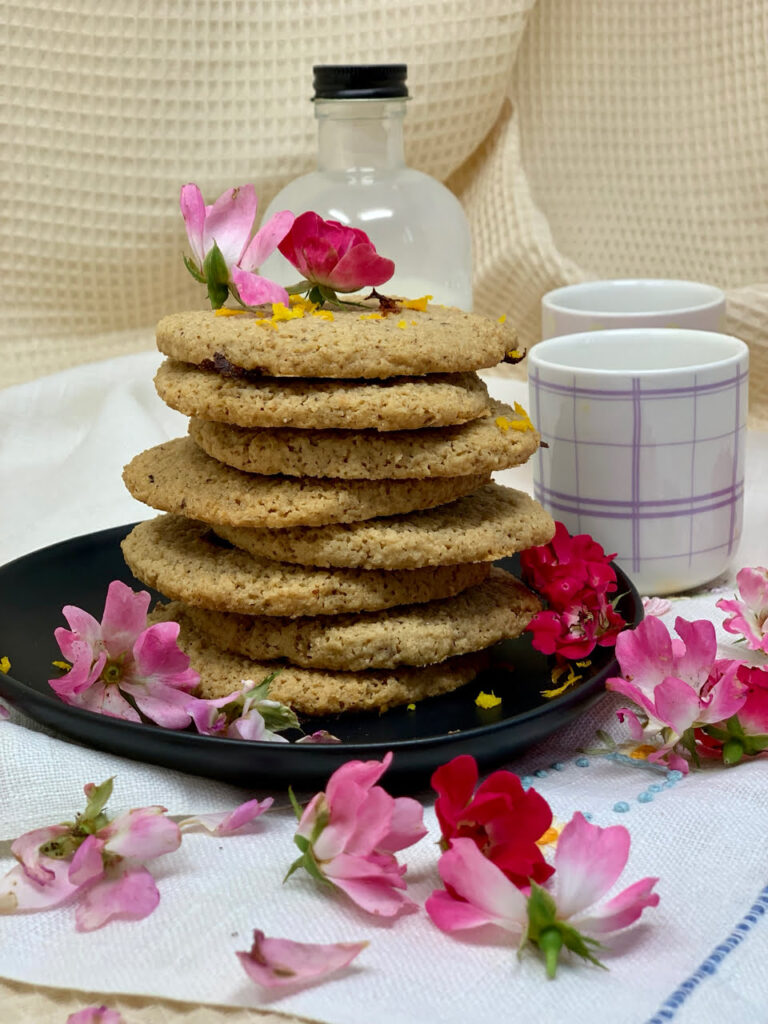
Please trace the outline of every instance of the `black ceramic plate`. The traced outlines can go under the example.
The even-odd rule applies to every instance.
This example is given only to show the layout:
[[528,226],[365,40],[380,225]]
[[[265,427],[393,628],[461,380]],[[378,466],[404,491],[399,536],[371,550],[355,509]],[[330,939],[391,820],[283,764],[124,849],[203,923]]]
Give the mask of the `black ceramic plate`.
[[[308,721],[306,729],[326,728],[342,740],[342,744],[324,745],[249,742],[208,737],[110,718],[63,704],[46,683],[53,671],[51,661],[62,658],[52,632],[65,623],[60,610],[65,603],[80,606],[101,620],[108,583],[118,578],[137,589],[147,589],[133,578],[122,559],[119,543],[131,527],[118,527],[62,542],[23,557],[0,568],[0,655],[10,658],[11,674],[0,674],[0,696],[37,721],[83,743],[122,756],[249,787],[318,786],[344,761],[354,758],[381,758],[388,749],[395,753],[387,784],[401,792],[421,788],[438,765],[461,753],[472,753],[483,767],[498,765],[573,719],[602,695],[605,680],[617,670],[612,649],[597,648],[582,681],[559,697],[547,700],[539,692],[551,687],[551,661],[532,649],[528,636],[496,646],[491,667],[474,682],[453,693],[423,701],[412,712],[401,706],[383,714],[359,713]],[[618,609],[632,625],[642,619],[642,605],[632,584],[617,570],[622,598]],[[503,702],[492,710],[483,710],[474,703],[479,690],[493,691]],[[498,563],[515,571],[514,559]]]

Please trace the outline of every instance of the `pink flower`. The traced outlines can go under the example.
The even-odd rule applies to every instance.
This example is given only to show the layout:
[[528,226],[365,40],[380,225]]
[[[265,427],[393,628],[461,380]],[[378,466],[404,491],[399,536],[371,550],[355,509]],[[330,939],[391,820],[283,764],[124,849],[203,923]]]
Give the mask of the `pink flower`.
[[254,930],[253,946],[249,953],[240,952],[236,954],[246,972],[253,981],[266,988],[276,988],[306,981],[315,981],[345,967],[367,946],[368,942],[326,944],[298,942],[286,939],[268,938],[260,930]]
[[302,811],[294,805],[300,819],[295,841],[302,854],[291,867],[288,874],[303,866],[318,880],[326,880],[345,892],[353,901],[368,912],[384,916],[392,916],[413,903],[404,895],[406,866],[398,863],[394,854],[418,841],[426,832],[422,819],[422,808],[416,800],[406,797],[394,798],[376,784],[391,762],[393,756],[389,751],[382,762],[349,761],[330,776],[325,792],[318,793]]
[[191,183],[183,186],[180,193],[180,205],[190,246],[198,268],[202,270],[206,257],[216,243],[228,269],[237,265],[246,252],[258,204],[254,186],[250,184],[228,189],[211,205],[206,205],[201,192],[197,185]]
[[522,552],[520,557],[523,580],[545,598],[552,608],[560,610],[570,607],[574,603],[576,596],[586,588],[605,594],[616,590],[616,573],[609,563],[616,555],[606,555],[603,548],[587,534],[571,535],[562,522],[556,522],[555,536],[548,544],[534,547]]
[[66,1024],[125,1024],[124,1019],[118,1011],[112,1010],[101,1004],[101,1006],[92,1006],[84,1008],[68,1016]]
[[438,794],[435,807],[443,839],[442,845],[445,850],[458,838],[471,838],[485,856],[492,860],[517,886],[525,886],[531,878],[542,883],[552,874],[552,869],[546,862],[537,842],[552,824],[552,812],[545,800],[533,789],[524,790],[518,776],[503,770],[492,773],[478,786],[478,769],[474,758],[469,755],[460,755],[436,770],[430,782]]
[[[714,624],[705,620],[690,622],[678,617],[674,626],[680,638],[672,638],[660,619],[652,616],[642,621],[634,630],[621,633],[616,641],[616,654],[623,677],[613,677],[605,683],[608,689],[622,694],[636,703],[647,718],[646,730],[661,733],[664,746],[649,756],[648,761],[664,761],[683,738],[693,740],[689,730],[719,722],[739,712],[745,701],[745,687],[738,677],[739,661],[717,660]],[[631,724],[634,738],[640,738],[643,730],[636,714],[630,709],[622,709],[622,714]]]
[[456,839],[439,860],[439,871],[447,889],[434,892],[426,902],[427,912],[438,927],[448,932],[494,924],[538,946],[546,956],[548,975],[554,976],[562,946],[597,964],[591,948],[600,944],[596,937],[626,927],[638,919],[646,907],[658,905],[659,895],[652,892],[658,878],[645,878],[623,890],[597,910],[592,909],[613,886],[623,871],[629,855],[630,836],[622,825],[603,829],[590,824],[577,812],[560,835],[555,855],[555,873],[545,889],[533,882],[527,895],[510,882],[499,868],[484,857],[470,839]]
[[230,286],[234,286],[235,294],[248,307],[270,302],[288,303],[288,293],[279,285],[255,273],[256,269],[275,249],[292,225],[295,216],[287,210],[277,213],[250,238],[258,203],[253,184],[227,189],[212,205],[206,206],[198,185],[188,184],[181,188],[180,204],[194,261],[185,261],[188,269],[199,282],[208,284],[210,300],[216,309],[226,300]]
[[101,624],[89,614],[76,606],[64,606],[63,613],[72,629],[56,628],[55,636],[63,655],[72,665],[70,671],[60,678],[49,680],[49,685],[65,703],[114,717],[137,722],[141,720],[139,710],[149,719],[166,728],[183,729],[190,723],[189,693],[199,682],[199,675],[189,667],[189,658],[176,645],[180,626],[174,622],[165,622],[146,627],[146,615],[151,598],[147,591],[136,592],[116,579],[109,586]]
[[76,912],[76,926],[78,931],[89,931],[100,927],[115,917],[142,919],[154,910],[160,898],[152,876],[144,866],[145,862],[177,849],[181,840],[180,827],[164,816],[166,808],[155,806],[133,809],[110,821],[103,810],[112,792],[112,779],[99,786],[86,784],[87,808],[74,822],[51,826],[26,833],[13,842],[10,850],[19,862],[0,881],[0,912],[7,913],[42,910],[57,906],[76,894],[80,897]]
[[605,554],[604,549],[587,534],[571,536],[563,523],[557,522],[554,539],[547,544],[528,549],[520,554],[523,580],[547,600],[550,609],[536,614],[526,628],[532,635],[532,646],[546,655],[556,654],[564,659],[579,659],[588,656],[596,646],[613,646],[619,632],[626,626],[626,622],[615,610],[607,595],[616,590],[616,574],[609,561],[615,556]]
[[719,609],[734,613],[723,622],[724,629],[731,633],[745,637],[749,650],[760,650],[768,654],[768,569],[759,566],[752,568],[743,568],[737,575],[737,583],[742,601],[722,599],[716,603]]
[[332,292],[353,292],[364,286],[378,286],[389,280],[394,272],[394,262],[380,256],[364,231],[346,226],[334,221],[325,221],[315,212],[305,212],[297,217],[291,229],[278,245],[279,250],[299,271],[309,284]]
[[726,765],[736,764],[745,756],[756,756],[768,750],[768,666],[740,664],[737,672],[738,678],[744,687],[745,700],[737,715],[718,723],[696,730],[697,749],[706,755],[720,757]]
[[289,231],[294,221],[294,215],[288,211],[281,211],[276,213],[256,232],[236,266],[232,267],[230,271],[232,283],[235,287],[240,301],[245,305],[251,307],[278,302],[288,305],[289,297],[286,289],[272,281],[256,273],[257,268],[273,253],[278,244]]
[[528,624],[525,629],[532,634],[532,647],[547,655],[557,654],[566,659],[579,659],[587,657],[597,646],[614,646],[619,634],[626,626],[626,621],[618,614],[602,592],[586,588],[570,597],[571,603],[565,608],[538,612]]
[[273,672],[257,685],[251,680],[242,680],[243,689],[223,697],[204,700],[196,698],[187,705],[199,733],[243,740],[288,742],[287,738],[278,734],[279,730],[300,728],[296,714],[287,705],[268,699],[269,687],[278,672]]
[[201,827],[216,836],[228,836],[240,831],[269,809],[274,801],[271,796],[261,802],[255,799],[245,802],[230,812],[205,814],[186,818],[178,824],[182,831],[190,830],[195,827]]

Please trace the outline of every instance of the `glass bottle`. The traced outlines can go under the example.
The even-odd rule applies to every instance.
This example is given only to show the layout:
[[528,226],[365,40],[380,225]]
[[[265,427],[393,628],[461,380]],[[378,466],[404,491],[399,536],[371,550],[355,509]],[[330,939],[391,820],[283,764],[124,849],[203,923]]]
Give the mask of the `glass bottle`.
[[[314,109],[318,124],[318,168],[290,182],[274,199],[262,217],[266,221],[275,211],[288,209],[297,215],[310,209],[327,219],[364,230],[380,254],[395,261],[395,274],[379,291],[414,298],[430,293],[436,303],[472,309],[470,233],[466,217],[458,200],[439,180],[405,165],[402,125],[407,101],[406,64],[386,65],[314,66]],[[297,271],[277,252],[264,263],[259,272],[286,286],[296,282]]]

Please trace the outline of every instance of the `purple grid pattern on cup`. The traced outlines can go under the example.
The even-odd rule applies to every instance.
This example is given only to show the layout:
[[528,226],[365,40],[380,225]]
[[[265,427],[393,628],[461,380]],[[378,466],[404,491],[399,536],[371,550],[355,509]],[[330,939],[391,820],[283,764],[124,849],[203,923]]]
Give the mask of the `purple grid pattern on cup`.
[[[699,383],[695,374],[693,384],[676,387],[643,387],[640,377],[631,378],[631,387],[601,389],[577,386],[575,377],[572,385],[543,380],[538,368],[532,367],[529,377],[537,426],[541,430],[541,393],[547,390],[573,403],[572,438],[542,432],[542,438],[551,445],[559,441],[574,444],[575,493],[564,493],[547,486],[538,479],[534,481],[534,496],[554,513],[565,512],[579,518],[584,515],[597,518],[630,520],[632,533],[631,560],[633,571],[638,572],[643,554],[640,539],[641,520],[663,520],[684,516],[689,517],[688,550],[651,556],[666,560],[710,552],[726,548],[728,556],[733,553],[744,494],[743,475],[739,476],[739,467],[743,465],[743,450],[746,427],[745,406],[740,395],[749,375],[741,369],[723,381]],[[693,484],[696,448],[705,442],[733,438],[731,480],[729,486],[681,498],[640,500],[640,452],[644,447],[653,448],[656,443],[642,443],[643,405],[660,401],[672,401],[687,397],[693,397],[693,424],[691,440],[666,442],[670,445],[689,445],[691,452],[690,480]],[[595,445],[628,449],[631,460],[630,500],[597,498],[582,495],[578,470],[579,450]],[[578,398],[600,401],[632,400],[632,441],[586,441],[577,436],[576,402]],[[705,436],[698,436],[697,397],[729,391],[733,392],[733,417],[730,429]],[[697,548],[694,541],[694,517],[723,508],[730,509],[728,538],[720,544]]]

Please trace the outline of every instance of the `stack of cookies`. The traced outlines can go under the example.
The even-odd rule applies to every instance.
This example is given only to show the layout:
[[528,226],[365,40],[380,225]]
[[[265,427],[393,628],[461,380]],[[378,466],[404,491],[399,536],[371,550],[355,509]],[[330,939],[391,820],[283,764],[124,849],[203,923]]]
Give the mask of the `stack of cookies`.
[[455,689],[478,674],[490,645],[519,634],[540,606],[538,599],[493,561],[550,539],[555,529],[547,513],[527,494],[490,482],[491,472],[522,464],[538,447],[538,435],[516,411],[491,400],[474,370],[496,364],[514,347],[515,335],[507,325],[446,307],[320,310],[302,301],[280,315],[203,311],[168,316],[158,325],[157,344],[167,357],[154,382],[165,403],[191,417],[188,435],[141,453],[126,468],[123,479],[133,496],[166,514],[138,525],[123,542],[124,557],[135,576],[171,599],[154,614],[181,623],[180,641],[201,677],[200,695],[218,698],[279,669],[269,695],[307,716],[391,707]]

